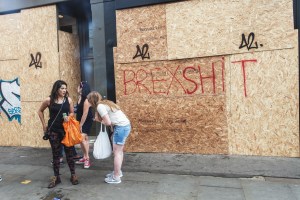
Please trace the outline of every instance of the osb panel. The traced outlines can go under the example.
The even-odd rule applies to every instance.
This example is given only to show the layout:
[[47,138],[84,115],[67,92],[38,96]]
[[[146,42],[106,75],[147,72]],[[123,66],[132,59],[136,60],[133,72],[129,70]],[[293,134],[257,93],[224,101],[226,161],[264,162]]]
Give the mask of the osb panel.
[[[22,41],[20,45],[21,51],[20,57],[21,61],[20,68],[22,72],[21,80],[22,84],[21,91],[23,101],[42,101],[47,96],[49,96],[53,83],[59,79],[59,61],[57,35],[57,18],[55,5],[52,6],[40,7],[21,11],[21,19]],[[35,61],[37,61],[36,65],[29,66],[32,61],[31,54],[33,55]],[[38,59],[38,51],[41,55],[42,58]]]
[[[267,156],[274,156],[299,157],[299,75],[298,71],[299,69],[297,55],[297,48],[294,49],[270,51],[235,55],[228,57],[228,63],[226,63],[226,75],[227,84],[231,86],[227,91],[227,103],[229,131],[229,150],[230,154],[254,155]],[[235,62],[244,60],[244,68],[242,62]]]
[[70,34],[65,32],[59,31],[59,45],[60,67],[60,73],[61,79],[67,82],[68,86],[68,91],[70,95],[70,96],[74,102],[76,101],[78,96],[77,91],[77,87],[79,84],[81,79],[80,74],[80,61],[79,44],[79,40],[77,35]]
[[[37,114],[38,109],[40,108],[41,102],[23,102],[21,103],[22,109],[22,128],[21,143],[20,141],[21,146],[40,147],[49,147],[49,140],[45,141],[41,138],[43,137],[43,132],[42,125],[39,118]],[[47,108],[44,112],[45,120],[47,124],[49,117],[49,113]]]
[[131,120],[133,129],[126,146],[126,151],[135,152],[165,152],[188,153],[217,154],[228,154],[227,127],[225,105],[224,70],[224,59],[221,57],[212,57],[210,58],[181,60],[177,61],[148,62],[146,63],[116,64],[116,84],[117,102],[122,108]]
[[118,46],[119,50],[118,59],[120,63],[136,62],[160,60],[167,60],[166,24],[165,5],[156,5],[154,6],[150,6],[116,11],[117,31],[117,36]]
[[18,60],[7,60],[5,61],[0,61],[0,79],[5,80],[13,80],[18,77],[20,77],[21,72],[20,71],[20,61]]
[[244,1],[238,0],[222,0],[218,1],[204,0],[193,0],[166,5],[168,59],[177,59],[231,54],[247,52],[261,51],[288,48],[291,48],[295,46],[291,39],[294,35],[292,0],[283,0],[279,1],[273,0],[267,0],[263,1],[253,0]]
[[6,15],[0,15],[0,31],[1,35],[0,40],[0,61],[3,60],[18,59],[19,57],[19,40],[21,31],[20,30],[20,14],[8,14]]
[[20,146],[23,132],[22,133],[22,128],[21,124],[19,124],[17,120],[9,121],[7,117],[6,117],[4,113],[2,113],[0,117],[0,146]]
[[222,95],[218,96],[198,96],[183,98],[164,98],[142,99],[121,99],[120,104],[123,109],[130,119],[132,123],[132,131],[130,136],[126,145],[126,151],[133,152],[158,152],[189,153],[212,154],[228,154],[227,126],[225,112],[225,96]]

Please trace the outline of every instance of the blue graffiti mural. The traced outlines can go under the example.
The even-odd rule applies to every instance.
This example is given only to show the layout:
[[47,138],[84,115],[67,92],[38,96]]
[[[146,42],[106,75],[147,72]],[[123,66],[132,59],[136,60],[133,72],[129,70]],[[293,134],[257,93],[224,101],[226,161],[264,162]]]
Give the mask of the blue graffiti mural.
[[19,80],[17,77],[15,80],[9,81],[0,80],[0,108],[3,114],[4,112],[7,117],[8,117],[9,121],[16,120],[20,123],[21,123],[21,111],[20,92],[20,87]]

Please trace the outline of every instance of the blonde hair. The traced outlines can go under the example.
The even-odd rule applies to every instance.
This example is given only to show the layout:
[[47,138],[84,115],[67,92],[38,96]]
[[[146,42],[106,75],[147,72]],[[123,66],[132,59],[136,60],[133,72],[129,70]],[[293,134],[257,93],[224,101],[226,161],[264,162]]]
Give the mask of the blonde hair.
[[109,106],[112,112],[117,112],[115,111],[120,110],[120,107],[116,104],[113,102],[109,100],[103,100],[101,95],[100,93],[96,91],[93,91],[88,94],[87,98],[89,102],[94,109],[96,109],[99,104],[103,104]]

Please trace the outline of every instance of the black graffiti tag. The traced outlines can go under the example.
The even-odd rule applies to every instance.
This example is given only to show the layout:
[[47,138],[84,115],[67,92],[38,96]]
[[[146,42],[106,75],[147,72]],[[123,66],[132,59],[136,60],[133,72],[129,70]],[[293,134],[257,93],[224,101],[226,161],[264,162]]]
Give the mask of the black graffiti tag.
[[[255,35],[252,31],[248,36],[248,37],[247,41],[244,32],[242,35],[242,39],[241,43],[239,47],[239,49],[246,47],[247,47],[248,51],[253,48],[258,49],[258,45],[256,41],[255,42],[254,41],[255,37]],[[263,47],[263,44],[260,44],[261,47]],[[254,43],[253,45],[253,41]]]
[[135,56],[132,58],[134,59],[138,57],[141,57],[143,61],[145,57],[146,58],[150,59],[150,54],[148,52],[149,46],[148,44],[144,44],[142,47],[142,50],[139,45],[136,46],[137,50]]
[[40,62],[41,60],[42,55],[41,54],[39,51],[34,58],[33,54],[30,54],[31,58],[31,63],[30,61],[29,67],[32,67],[30,66],[35,65],[36,70],[38,67],[41,68],[42,68],[42,62]]

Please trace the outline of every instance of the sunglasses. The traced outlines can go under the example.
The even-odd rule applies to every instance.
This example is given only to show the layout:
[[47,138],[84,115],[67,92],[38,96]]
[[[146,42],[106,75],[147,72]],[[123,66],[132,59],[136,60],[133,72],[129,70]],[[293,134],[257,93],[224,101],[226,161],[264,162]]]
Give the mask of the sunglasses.
[[81,81],[80,84],[81,89],[83,87],[83,83],[87,83],[87,81]]

